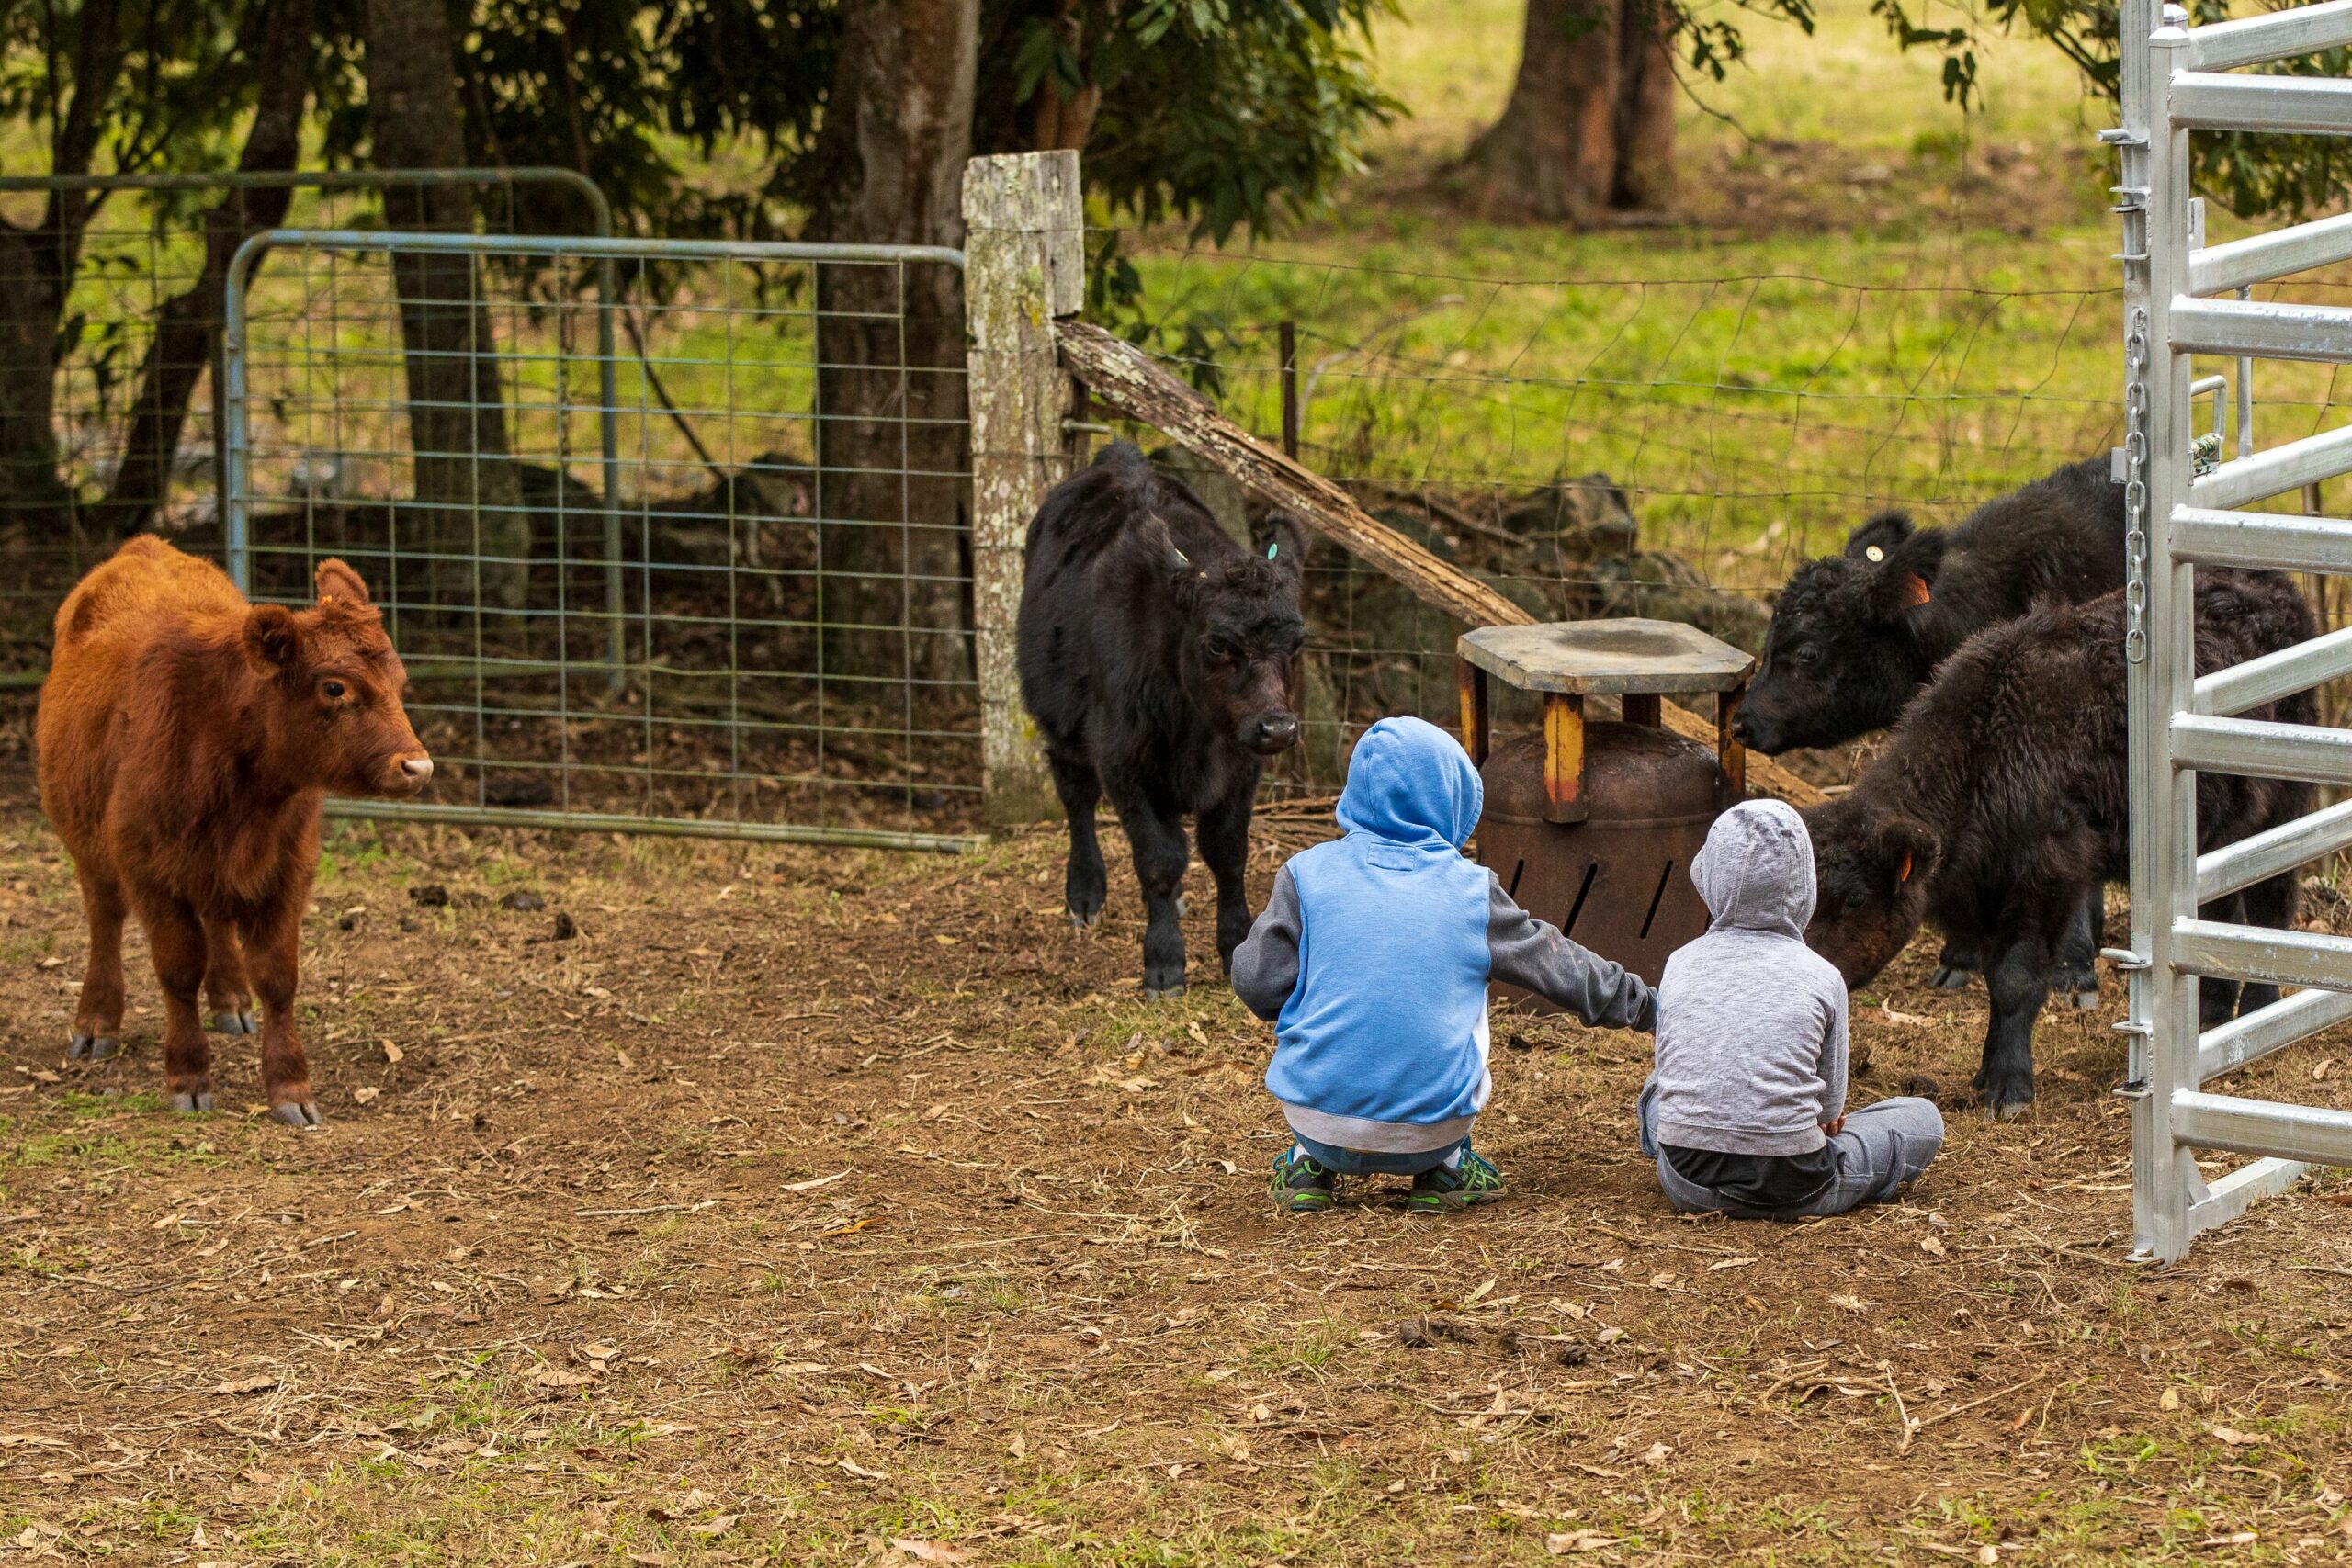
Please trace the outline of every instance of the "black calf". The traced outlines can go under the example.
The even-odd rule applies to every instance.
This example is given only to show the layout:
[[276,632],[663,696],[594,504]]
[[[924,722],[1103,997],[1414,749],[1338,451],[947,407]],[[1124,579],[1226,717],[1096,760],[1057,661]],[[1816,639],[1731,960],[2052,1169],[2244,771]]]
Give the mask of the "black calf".
[[1149,919],[1144,942],[1145,991],[1155,996],[1184,987],[1179,889],[1189,856],[1181,815],[1195,813],[1201,854],[1216,880],[1218,954],[1227,966],[1252,920],[1242,888],[1249,826],[1263,759],[1289,748],[1298,735],[1291,671],[1305,634],[1298,602],[1304,536],[1287,516],[1270,516],[1251,553],[1232,543],[1186,486],[1153,471],[1136,447],[1120,442],[1049,494],[1029,529],[1025,582],[1018,626],[1018,660],[1023,699],[1038,724],[1071,833],[1065,902],[1075,923],[1091,926],[1106,900],[1106,876],[1093,821],[1098,800],[1107,794],[1129,839]]
[[[2022,615],[2041,601],[2083,603],[2120,587],[2123,570],[2124,501],[2103,457],[2070,465],[1984,505],[1951,530],[1919,529],[1901,512],[1882,513],[1856,528],[1842,554],[1801,566],[1776,600],[1760,669],[1734,720],[1734,733],[1747,746],[1769,753],[1830,745],[1892,725],[1941,662],[1974,633]],[[2082,1007],[2098,1005],[2096,969],[2102,893],[2093,888],[2063,944],[2058,987]],[[1947,945],[1933,982],[1939,988],[1960,988],[1980,958],[1962,945]]]
[[[2034,1098],[2030,1036],[2068,933],[2102,882],[2127,873],[2127,741],[2121,594],[2081,606],[2050,606],[1978,635],[1951,656],[1848,795],[1805,812],[1815,848],[1819,898],[1806,939],[1856,987],[1874,976],[1925,919],[1933,919],[1955,948],[1983,955],[1993,1008],[1977,1084],[1992,1114],[2014,1114]],[[2268,572],[2199,571],[2196,668],[2201,674],[2290,646],[2314,635],[2310,607],[2287,578]],[[2224,844],[2291,820],[2310,808],[2307,784],[2201,772],[2197,775],[2199,848]],[[2293,919],[2298,886],[2289,872],[2205,908],[2207,918],[2286,929]],[[2199,1004],[2207,1027],[2277,999],[2276,987],[2205,980]],[[2247,716],[2299,724],[2316,722],[2314,699],[2305,692],[2250,711]]]
[[1769,754],[1838,743],[1893,724],[1941,662],[1973,635],[2050,600],[2081,604],[2120,587],[2123,574],[2123,501],[2104,457],[2068,466],[1983,506],[1952,529],[1916,529],[1903,513],[1881,513],[1855,530],[1843,554],[1801,565],[1776,600],[1761,664],[1733,723],[1743,744]]

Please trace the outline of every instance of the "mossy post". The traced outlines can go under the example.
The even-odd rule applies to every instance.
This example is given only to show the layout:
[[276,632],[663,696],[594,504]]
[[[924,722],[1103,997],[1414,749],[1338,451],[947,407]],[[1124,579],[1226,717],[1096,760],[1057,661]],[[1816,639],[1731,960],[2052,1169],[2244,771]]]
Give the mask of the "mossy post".
[[1078,314],[1084,292],[1083,217],[1078,156],[1073,151],[979,157],[967,162],[962,197],[966,239],[968,400],[970,416],[975,659],[979,694],[985,811],[990,827],[1001,829],[1047,819],[1056,810],[1033,723],[1020,697],[1015,658],[1015,626],[1023,581],[1025,532],[1045,495],[1069,470],[1065,427],[1071,407],[1070,379],[1057,359],[1056,320]]

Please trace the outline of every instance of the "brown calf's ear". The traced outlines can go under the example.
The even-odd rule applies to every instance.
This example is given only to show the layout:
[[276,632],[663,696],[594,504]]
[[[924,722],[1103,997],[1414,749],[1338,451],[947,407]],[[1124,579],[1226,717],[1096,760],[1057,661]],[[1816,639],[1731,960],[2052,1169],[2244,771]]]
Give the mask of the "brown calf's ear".
[[253,606],[246,618],[242,639],[249,660],[271,671],[286,670],[296,662],[300,653],[300,630],[293,613],[281,604],[267,604]]
[[339,600],[361,605],[371,604],[369,590],[364,581],[355,570],[339,558],[331,558],[320,562],[315,574],[315,581],[320,603]]

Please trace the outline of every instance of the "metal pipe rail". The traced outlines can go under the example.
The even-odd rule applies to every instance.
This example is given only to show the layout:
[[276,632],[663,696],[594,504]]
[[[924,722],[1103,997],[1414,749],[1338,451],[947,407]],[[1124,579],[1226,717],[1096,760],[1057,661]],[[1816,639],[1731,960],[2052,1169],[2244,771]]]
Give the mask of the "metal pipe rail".
[[2198,678],[2191,689],[2191,708],[2199,715],[2230,716],[2299,692],[2305,691],[2352,671],[2352,626]]
[[2189,259],[2188,294],[2201,296],[2225,293],[2300,272],[2352,259],[2352,214],[2331,217],[2194,251]]
[[2171,764],[2176,770],[2218,772],[2241,775],[2352,785],[2352,731],[2222,716],[2177,713],[2170,723]]
[[2325,78],[2267,75],[2247,76],[2186,72],[2171,78],[2171,120],[2180,129],[2251,132],[2313,134],[2352,134],[2352,85]]
[[2201,1033],[2197,1050],[2199,1084],[2259,1059],[2313,1032],[2352,1019],[2352,993],[2313,988],[2296,992],[2251,1013],[2229,1021]]
[[2352,45],[2352,0],[2328,0],[2323,3],[2189,29],[2185,55],[2187,69],[2197,72],[2218,72]]
[[2197,857],[2195,872],[2198,901],[2203,905],[2352,844],[2352,800],[2346,800]]
[[2352,362],[2352,309],[2279,301],[2210,300],[2183,296],[2173,302],[2174,349],[2177,353],[2337,363]]
[[2352,1165],[2352,1111],[2301,1106],[2199,1091],[2187,1090],[2174,1096],[2173,1111],[2176,1133],[2182,1145],[2222,1149],[2298,1162]]
[[2271,447],[2250,457],[2235,459],[2188,482],[2186,500],[2196,507],[2218,510],[2235,508],[2352,470],[2352,426],[2345,426]]
[[2199,976],[2352,991],[2352,938],[2309,932],[2296,932],[2194,919],[2174,921],[2172,931],[2176,964],[2182,970]]

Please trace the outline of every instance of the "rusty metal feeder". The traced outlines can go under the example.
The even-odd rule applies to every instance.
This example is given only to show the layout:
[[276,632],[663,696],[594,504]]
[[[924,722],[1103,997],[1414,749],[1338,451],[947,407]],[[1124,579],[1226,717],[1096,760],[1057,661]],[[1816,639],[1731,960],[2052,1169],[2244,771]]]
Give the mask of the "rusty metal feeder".
[[[1461,637],[1457,649],[1464,747],[1481,769],[1487,802],[1476,837],[1478,856],[1521,907],[1656,984],[1670,952],[1704,931],[1709,917],[1687,873],[1716,815],[1745,795],[1745,754],[1727,728],[1755,662],[1750,656],[1687,625],[1642,618],[1484,627]],[[1488,677],[1542,697],[1542,731],[1490,744]],[[1705,693],[1718,697],[1714,748],[1669,732],[1661,724],[1661,698]],[[1623,721],[1588,721],[1588,697],[1619,696]],[[1533,1001],[1513,987],[1497,987],[1502,999]]]

